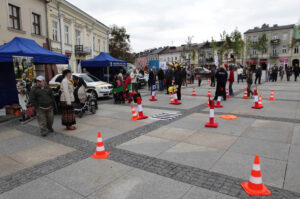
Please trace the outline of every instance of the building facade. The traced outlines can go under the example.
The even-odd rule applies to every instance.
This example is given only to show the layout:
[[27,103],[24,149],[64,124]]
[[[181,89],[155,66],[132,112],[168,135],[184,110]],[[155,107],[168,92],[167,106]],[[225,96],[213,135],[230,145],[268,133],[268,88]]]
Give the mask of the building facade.
[[[265,24],[261,28],[257,27],[248,30],[244,33],[245,43],[246,43],[244,53],[245,51],[244,58],[244,64],[250,66],[261,65],[263,69],[266,69],[268,66],[276,64],[276,65],[281,66],[292,65],[292,59],[293,51],[291,47],[294,35],[294,24],[290,25],[286,25],[280,26],[276,25],[276,24],[271,27]],[[259,50],[254,47],[247,47],[247,43],[252,44],[256,44],[260,37],[265,33],[267,40],[267,50],[264,52],[257,51]]]
[[[47,28],[46,2],[45,0],[26,0],[26,4],[21,0],[1,0],[0,3],[0,45],[7,43],[15,37],[22,37],[34,40],[36,42],[41,46],[46,46],[46,39],[48,35]],[[36,65],[35,67],[37,75],[45,75],[45,65]]]
[[[70,3],[65,0],[53,0],[48,4],[47,9],[48,23],[49,37],[51,45],[51,50],[60,53],[68,55],[70,59],[70,64],[72,72],[79,72],[79,64],[81,60],[90,59],[95,57],[101,52],[109,52],[109,37],[109,28],[105,25]],[[65,66],[58,66],[61,71]]]
[[299,52],[300,44],[300,21],[296,26],[295,24],[294,33],[294,37],[293,39],[291,48],[292,52],[292,59],[291,57],[292,64],[293,66],[297,64],[299,65],[300,55],[300,50]]

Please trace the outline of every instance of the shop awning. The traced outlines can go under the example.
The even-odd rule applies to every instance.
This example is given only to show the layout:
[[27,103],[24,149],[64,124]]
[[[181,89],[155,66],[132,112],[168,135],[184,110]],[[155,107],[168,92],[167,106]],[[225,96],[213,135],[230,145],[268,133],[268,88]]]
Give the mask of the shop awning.
[[0,62],[13,62],[13,56],[20,56],[33,57],[33,62],[36,64],[68,64],[68,56],[50,51],[40,46],[33,40],[19,37],[15,37],[13,40],[8,43],[4,45],[0,46]]

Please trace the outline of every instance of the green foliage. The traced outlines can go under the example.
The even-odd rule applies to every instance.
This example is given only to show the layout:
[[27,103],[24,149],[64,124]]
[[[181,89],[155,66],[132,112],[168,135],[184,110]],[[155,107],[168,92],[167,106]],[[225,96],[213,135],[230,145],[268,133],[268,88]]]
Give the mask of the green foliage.
[[266,52],[268,48],[268,41],[267,37],[265,33],[263,33],[263,34],[259,36],[258,41],[259,42],[255,43],[254,47],[263,54],[265,53],[263,52]]

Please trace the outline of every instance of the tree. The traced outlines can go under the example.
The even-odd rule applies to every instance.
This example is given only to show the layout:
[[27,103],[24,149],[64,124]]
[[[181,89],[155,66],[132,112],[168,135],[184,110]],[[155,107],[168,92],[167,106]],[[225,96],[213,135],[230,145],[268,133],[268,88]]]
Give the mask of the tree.
[[193,59],[194,59],[195,55],[194,51],[193,53],[192,44],[192,40],[194,36],[188,36],[186,43],[184,46],[180,56],[185,60],[183,61],[189,60],[189,63],[187,64],[190,64],[190,60]]
[[259,36],[257,43],[255,44],[255,48],[262,53],[262,55],[267,51],[268,47],[268,41],[267,37],[265,33],[263,33],[263,34]]
[[130,36],[131,35],[127,34],[125,27],[118,27],[117,25],[113,25],[110,27],[109,42],[109,51],[112,56],[118,59],[121,59],[129,61],[133,61],[133,57],[130,51],[131,50],[130,41]]
[[[241,57],[243,53],[244,45],[244,41],[243,41],[241,32],[240,32],[236,29],[231,33],[230,38],[231,36],[231,42],[230,46],[232,50],[235,57]],[[235,59],[234,60],[235,62]]]

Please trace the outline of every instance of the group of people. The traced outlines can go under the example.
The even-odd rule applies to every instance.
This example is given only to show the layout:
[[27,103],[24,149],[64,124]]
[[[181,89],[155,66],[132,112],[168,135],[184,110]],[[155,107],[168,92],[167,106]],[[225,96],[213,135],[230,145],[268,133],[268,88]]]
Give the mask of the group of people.
[[277,82],[278,75],[280,76],[280,80],[282,81],[284,77],[284,74],[286,74],[287,81],[290,81],[290,77],[294,74],[294,79],[296,82],[298,77],[300,73],[300,71],[299,64],[296,64],[292,67],[287,65],[278,67],[275,63],[275,65],[271,67],[269,67],[267,75],[268,80],[273,82]]
[[[53,110],[55,105],[55,101],[52,89],[45,83],[45,79],[42,75],[35,78],[35,84],[32,88],[30,92],[30,96],[29,103],[34,107],[37,114],[37,119],[40,129],[41,136],[45,136],[49,133],[53,132],[53,123],[54,119]],[[72,75],[70,70],[64,70],[62,74],[63,78],[60,87],[60,96],[61,112],[62,116],[61,117],[62,125],[66,126],[66,130],[75,130],[76,128],[74,125],[76,124],[75,113],[73,105],[78,100],[79,104],[84,99],[84,95],[85,91],[81,91],[86,87],[85,83],[82,79],[78,78],[74,78],[74,85],[71,81],[71,77]],[[76,88],[74,88],[75,84]]]

